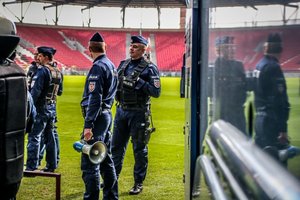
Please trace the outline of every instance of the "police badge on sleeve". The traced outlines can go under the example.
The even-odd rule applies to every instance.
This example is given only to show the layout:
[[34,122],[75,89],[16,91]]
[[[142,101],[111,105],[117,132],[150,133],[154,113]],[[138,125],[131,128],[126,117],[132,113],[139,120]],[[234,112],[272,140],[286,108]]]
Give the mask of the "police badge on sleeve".
[[154,85],[156,88],[160,88],[160,80],[158,79],[154,79]]
[[95,90],[96,82],[90,82],[89,85],[89,92],[93,92]]

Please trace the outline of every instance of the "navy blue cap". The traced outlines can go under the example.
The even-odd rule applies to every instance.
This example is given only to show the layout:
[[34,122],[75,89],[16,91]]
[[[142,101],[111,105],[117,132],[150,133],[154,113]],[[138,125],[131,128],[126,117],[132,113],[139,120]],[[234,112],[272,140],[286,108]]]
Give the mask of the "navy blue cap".
[[266,43],[267,45],[266,53],[272,54],[276,54],[281,53],[283,49],[282,45],[282,41],[281,37],[279,33],[270,33],[268,36]]
[[97,42],[104,42],[104,40],[100,33],[96,32],[91,38],[90,41]]
[[219,38],[218,36],[215,40],[215,44],[216,46],[221,45],[232,44],[234,43],[233,39],[234,41],[234,37],[230,36],[220,36]]
[[268,35],[267,42],[272,43],[281,43],[282,41],[280,34],[276,33],[271,33]]
[[140,43],[145,45],[146,47],[148,44],[148,40],[146,39],[142,36],[138,35],[139,36],[131,36],[131,41],[132,39],[131,43]]
[[43,53],[41,54],[52,56],[56,53],[56,49],[55,49],[51,47],[43,46],[41,46],[37,48],[38,53]]

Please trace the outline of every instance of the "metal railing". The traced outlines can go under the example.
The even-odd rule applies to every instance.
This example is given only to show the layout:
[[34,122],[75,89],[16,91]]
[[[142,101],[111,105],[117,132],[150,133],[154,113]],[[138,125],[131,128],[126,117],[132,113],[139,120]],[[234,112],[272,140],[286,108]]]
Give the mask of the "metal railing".
[[232,125],[221,120],[218,120],[211,125],[206,142],[209,150],[209,154],[199,156],[196,164],[193,191],[192,195],[194,199],[199,199],[201,195],[200,188],[201,178],[200,174],[203,174],[206,184],[210,191],[213,199],[280,199],[293,200],[300,199],[300,182],[277,161],[271,157],[265,152],[255,145],[251,139],[246,136]]

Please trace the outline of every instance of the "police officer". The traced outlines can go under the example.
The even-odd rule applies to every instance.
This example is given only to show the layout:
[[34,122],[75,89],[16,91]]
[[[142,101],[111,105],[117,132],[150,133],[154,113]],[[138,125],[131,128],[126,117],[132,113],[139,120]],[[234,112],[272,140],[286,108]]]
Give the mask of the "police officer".
[[11,60],[15,56],[11,56],[21,39],[16,34],[16,28],[14,23],[6,18],[0,17],[0,97],[0,164],[0,198],[4,200],[15,200],[23,174],[24,156],[24,149],[23,151],[26,120],[26,106],[27,102],[26,79],[26,75],[24,71]]
[[[60,148],[59,135],[58,135],[56,123],[58,122],[57,117],[57,101],[53,101],[55,105],[50,107],[51,111],[51,113],[54,113],[55,117],[55,123],[53,129],[53,134],[55,139],[57,156],[57,166],[58,166],[60,159]],[[60,73],[61,79],[57,92],[57,96],[61,96],[63,92],[63,75],[61,71],[57,69],[57,63],[55,62],[51,62],[50,65],[55,68]],[[41,139],[40,148],[39,161],[39,165],[40,165],[44,155],[44,153],[47,147],[46,148],[46,143],[45,139],[44,134],[42,134]]]
[[92,37],[89,42],[89,48],[90,54],[93,60],[93,65],[89,71],[86,80],[84,88],[83,98],[81,102],[84,118],[84,123],[83,138],[88,144],[92,144],[99,140],[107,144],[108,154],[101,164],[101,170],[99,164],[93,164],[89,159],[88,155],[82,153],[81,162],[82,177],[85,184],[85,188],[84,199],[89,200],[99,200],[100,182],[100,170],[104,182],[103,195],[103,199],[111,200],[118,199],[117,178],[110,150],[110,132],[112,120],[111,108],[113,103],[117,88],[117,73],[114,65],[106,55],[106,44],[102,36],[97,32]]
[[230,36],[222,36],[216,38],[215,43],[215,47],[217,58],[215,62],[214,69],[214,76],[212,77],[214,88],[215,93],[213,97],[214,115],[215,119],[222,119],[230,123],[244,133],[246,133],[246,125],[244,111],[244,104],[246,99],[247,93],[246,82],[246,78],[242,62],[235,60],[234,57],[235,51],[234,38]]
[[58,70],[51,65],[52,60],[56,50],[51,47],[42,46],[37,48],[38,54],[37,58],[40,65],[39,66],[37,71],[32,80],[30,93],[31,93],[34,103],[36,107],[37,113],[36,119],[33,125],[32,130],[28,135],[27,156],[26,170],[32,171],[37,169],[38,165],[41,137],[42,134],[44,134],[46,145],[46,158],[47,166],[41,171],[49,172],[53,172],[57,167],[57,151],[55,138],[54,134],[55,112],[52,111],[55,110],[55,103],[58,89],[61,82],[62,77]]
[[121,62],[118,68],[119,82],[116,98],[117,102],[117,108],[114,123],[114,129],[112,141],[112,152],[118,178],[121,171],[127,145],[130,137],[132,142],[135,161],[134,170],[134,185],[129,192],[130,195],[139,194],[143,188],[143,182],[146,176],[148,164],[148,149],[147,145],[151,132],[149,119],[150,115],[150,97],[159,97],[161,89],[159,73],[157,67],[149,61],[144,59],[143,55],[147,47],[148,42],[143,36],[132,36],[131,39],[132,40],[129,48],[130,52],[130,58]]
[[290,105],[288,100],[286,83],[285,78],[280,66],[279,61],[280,55],[282,51],[282,41],[280,35],[277,33],[271,33],[268,37],[264,45],[264,56],[258,63],[254,72],[255,82],[255,86],[254,90],[255,98],[254,97],[256,111],[255,128],[256,135],[255,138],[255,143],[262,148],[272,146],[281,149],[286,147],[289,143],[287,132],[287,121],[288,121]]

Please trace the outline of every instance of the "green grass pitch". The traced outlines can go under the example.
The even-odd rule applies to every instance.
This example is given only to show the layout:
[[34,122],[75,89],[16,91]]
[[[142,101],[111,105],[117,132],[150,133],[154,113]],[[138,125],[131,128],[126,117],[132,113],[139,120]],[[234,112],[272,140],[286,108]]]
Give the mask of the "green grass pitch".
[[[149,145],[149,164],[148,173],[144,185],[144,191],[138,196],[129,196],[128,191],[133,184],[133,165],[134,163],[131,144],[128,146],[124,163],[119,182],[119,195],[122,200],[140,199],[151,200],[157,200],[184,199],[184,186],[182,181],[184,170],[184,137],[183,133],[184,117],[184,99],[179,98],[179,78],[162,78],[162,90],[161,97],[157,99],[152,98],[152,111],[154,123],[156,131],[152,136]],[[83,198],[84,186],[81,178],[80,163],[80,154],[74,150],[72,146],[74,142],[79,140],[83,125],[83,119],[81,114],[80,103],[82,95],[85,78],[84,76],[64,76],[64,92],[62,96],[58,98],[58,130],[60,139],[61,153],[61,160],[57,172],[62,174],[61,200],[78,200]],[[17,198],[21,200],[51,200],[55,199],[55,179],[42,177],[28,178],[23,178]],[[292,143],[294,145],[300,146],[300,113],[299,80],[295,78],[288,78],[288,88],[291,105],[291,111],[289,123],[289,131]],[[289,169],[300,178],[300,156],[289,161]],[[44,161],[42,167],[46,164]]]

